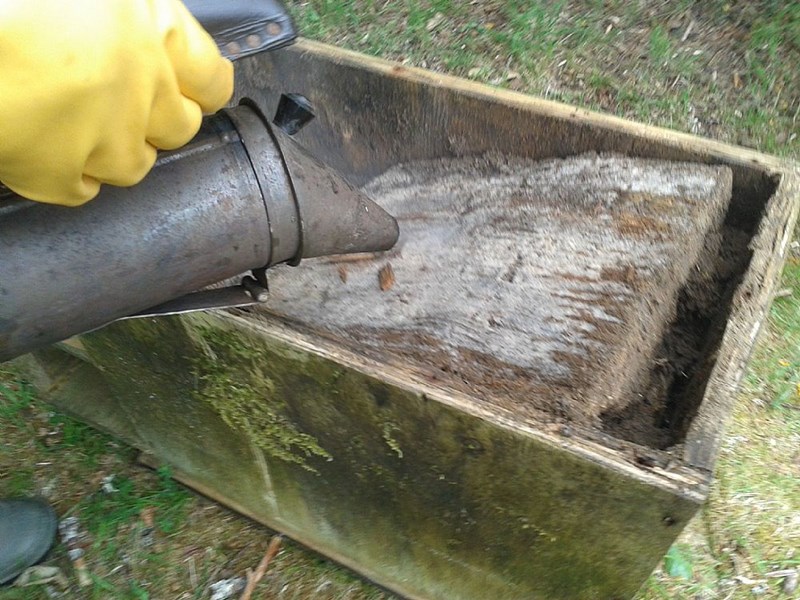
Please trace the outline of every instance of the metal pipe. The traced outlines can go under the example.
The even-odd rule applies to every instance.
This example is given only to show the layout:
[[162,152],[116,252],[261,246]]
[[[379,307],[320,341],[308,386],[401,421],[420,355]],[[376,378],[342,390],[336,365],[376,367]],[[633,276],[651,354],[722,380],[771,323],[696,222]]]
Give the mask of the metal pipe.
[[182,296],[246,272],[284,263],[297,264],[301,259],[326,254],[387,250],[398,238],[398,225],[390,215],[278,130],[271,130],[256,109],[243,105],[207,118],[196,138],[181,150],[161,155],[149,177],[133,188],[104,187],[99,197],[80,208],[70,208],[27,202],[9,193],[0,193],[0,362],[36,348],[102,326],[117,319],[144,314],[163,314],[257,302],[266,294],[261,281],[249,281],[242,287]]
[[269,221],[259,184],[241,139],[229,118],[221,113],[206,120],[199,134],[189,145],[176,152],[162,155],[152,173],[140,184],[132,188],[105,187],[99,198],[77,209],[38,204],[15,198],[0,215],[0,362],[34,348],[88,330],[270,262],[272,250]]

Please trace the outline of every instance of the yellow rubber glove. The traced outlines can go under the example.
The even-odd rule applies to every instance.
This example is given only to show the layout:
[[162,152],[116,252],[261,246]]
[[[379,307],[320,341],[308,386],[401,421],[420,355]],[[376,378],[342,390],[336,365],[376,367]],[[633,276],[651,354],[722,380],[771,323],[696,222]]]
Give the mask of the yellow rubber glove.
[[203,112],[215,112],[227,102],[233,91],[233,66],[220,55],[213,41],[179,0],[0,0],[0,181],[19,194],[36,201],[77,206],[96,196],[102,183],[126,186],[139,182],[151,168],[156,158],[156,148],[174,149],[188,142],[199,129]]

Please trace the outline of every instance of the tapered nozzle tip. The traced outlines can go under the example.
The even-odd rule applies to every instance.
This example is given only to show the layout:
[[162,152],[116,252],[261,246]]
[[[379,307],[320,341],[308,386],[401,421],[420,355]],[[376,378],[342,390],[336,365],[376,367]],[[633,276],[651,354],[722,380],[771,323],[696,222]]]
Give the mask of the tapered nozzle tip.
[[399,236],[399,228],[396,220],[362,192],[347,182],[341,175],[309,154],[292,140],[281,135],[280,145],[292,182],[303,225],[302,236],[301,259],[336,254],[385,251],[393,247]]

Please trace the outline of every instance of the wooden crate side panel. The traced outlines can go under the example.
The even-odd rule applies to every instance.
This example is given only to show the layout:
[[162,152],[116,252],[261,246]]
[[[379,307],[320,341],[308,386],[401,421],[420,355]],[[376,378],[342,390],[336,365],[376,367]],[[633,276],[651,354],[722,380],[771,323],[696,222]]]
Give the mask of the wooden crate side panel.
[[[263,461],[255,448],[246,437],[223,421],[212,407],[205,403],[195,401],[196,377],[191,359],[194,343],[179,320],[169,319],[134,320],[111,326],[80,338],[90,363],[55,348],[46,349],[32,354],[37,368],[28,370],[38,388],[58,407],[119,437],[142,451],[158,457],[169,464],[183,467],[200,481],[222,489],[248,507],[274,508],[274,498],[260,465]],[[230,468],[241,463],[250,466],[242,469]],[[50,385],[43,379],[41,372],[48,373]]]
[[140,448],[142,444],[126,411],[127,403],[120,403],[109,387],[99,371],[84,359],[79,359],[55,345],[15,358],[13,364],[21,370],[42,396],[65,413],[115,435],[126,442]]
[[[90,357],[111,393],[108,403],[125,406],[140,446],[173,466],[202,489],[408,596],[438,598],[627,598],[641,584],[698,506],[677,494],[640,482],[513,430],[482,420],[422,395],[393,386],[249,328],[245,322],[206,315],[120,323],[81,338]],[[86,404],[102,395],[72,393],[59,401],[89,420],[110,410]]]
[[744,375],[759,332],[767,317],[775,289],[778,283],[800,209],[800,169],[787,165],[775,193],[769,200],[755,235],[749,246],[752,253],[749,266],[735,293],[718,354],[708,357],[715,362],[710,370],[703,401],[691,419],[686,436],[684,458],[688,465],[709,470],[713,469],[727,422],[737,397],[737,389]]
[[563,157],[589,152],[609,152],[645,158],[730,164],[734,173],[734,195],[737,209],[755,220],[774,186],[769,176],[784,169],[786,163],[774,157],[686,134],[645,125],[516,92],[502,90],[450,76],[417,69],[314,42],[304,40],[293,47],[244,59],[237,68],[236,97],[250,97],[270,116],[281,93],[290,90],[307,94],[314,103],[317,119],[294,137],[314,154],[348,176],[355,184],[363,184],[397,163],[421,159],[501,153],[534,159]]

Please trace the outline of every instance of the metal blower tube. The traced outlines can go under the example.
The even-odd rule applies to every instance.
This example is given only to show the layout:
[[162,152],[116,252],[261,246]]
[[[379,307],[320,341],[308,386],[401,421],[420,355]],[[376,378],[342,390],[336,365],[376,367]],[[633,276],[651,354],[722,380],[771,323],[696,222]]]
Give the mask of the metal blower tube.
[[[14,196],[0,197],[0,362],[35,348],[91,330],[115,320],[258,267],[292,259],[299,251],[299,224],[293,195],[280,155],[259,117],[248,107],[236,107],[226,116],[225,112],[206,119],[196,139],[178,151],[161,155],[152,173],[140,184],[130,189],[105,186],[99,198],[77,209],[31,203]],[[258,152],[257,174],[247,152]],[[248,147],[242,141],[244,129],[251,129]],[[262,190],[258,180],[268,177],[269,190]],[[267,205],[275,214],[267,216]]]

